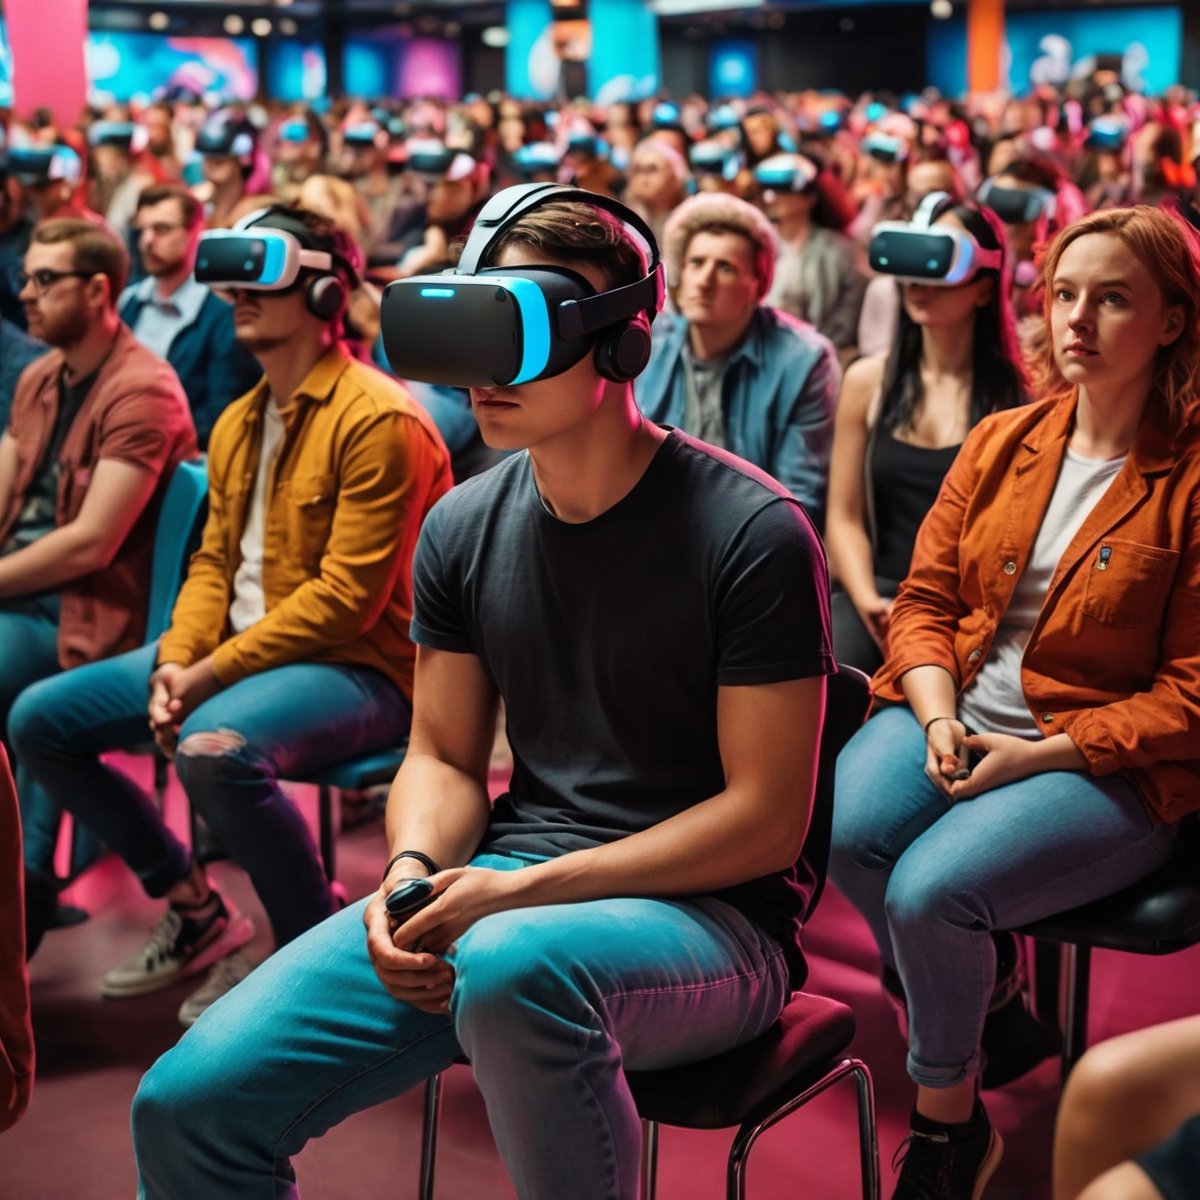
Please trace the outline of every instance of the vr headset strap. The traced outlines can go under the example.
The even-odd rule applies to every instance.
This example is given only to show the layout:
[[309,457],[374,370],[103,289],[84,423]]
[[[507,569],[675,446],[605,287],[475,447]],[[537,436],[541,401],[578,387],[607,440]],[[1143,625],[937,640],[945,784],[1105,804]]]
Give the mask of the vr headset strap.
[[[506,188],[487,202],[477,217],[454,273],[461,274],[476,274],[488,249],[500,234],[528,210],[543,203],[556,202],[582,202],[608,212],[639,235],[645,243],[650,257],[647,277],[641,283],[661,275],[659,250],[653,232],[639,216],[620,202],[596,193],[555,183],[530,183]],[[661,281],[654,290],[660,298],[664,293]],[[611,294],[618,295],[628,289],[622,288]],[[631,314],[623,311],[614,320]]]
[[562,301],[556,309],[559,335],[565,338],[579,337],[596,332],[645,310],[652,315],[661,307],[665,294],[661,270],[655,270],[651,274],[636,282],[577,301],[571,300]]
[[930,192],[923,198],[911,221],[911,226],[915,229],[927,229],[931,227],[934,214],[939,205],[951,198],[945,191]]

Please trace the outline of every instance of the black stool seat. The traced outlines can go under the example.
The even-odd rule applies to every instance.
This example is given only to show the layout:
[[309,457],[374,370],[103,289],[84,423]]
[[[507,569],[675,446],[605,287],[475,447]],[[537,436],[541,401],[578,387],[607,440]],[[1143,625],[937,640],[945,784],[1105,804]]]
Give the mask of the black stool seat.
[[845,1004],[820,996],[796,992],[773,1026],[753,1041],[710,1058],[672,1068],[649,1071],[628,1071],[626,1075],[640,1115],[645,1119],[686,1128],[717,1129],[760,1120],[827,1074],[832,1060],[848,1047],[855,1033],[855,1015]]
[[1156,955],[1172,953],[1200,942],[1200,861],[1189,852],[1180,852],[1150,875],[1119,892],[1079,907],[1024,926],[1021,932],[1040,938],[1097,948]]

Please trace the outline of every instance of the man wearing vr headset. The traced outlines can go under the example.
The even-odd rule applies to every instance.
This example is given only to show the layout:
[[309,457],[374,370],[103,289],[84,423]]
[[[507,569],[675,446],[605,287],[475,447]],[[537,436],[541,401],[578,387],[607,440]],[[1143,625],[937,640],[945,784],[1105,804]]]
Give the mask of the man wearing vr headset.
[[812,153],[786,153],[761,161],[754,170],[754,177],[761,190],[761,205],[779,234],[782,245],[767,303],[817,327],[847,359],[853,357],[866,280],[858,265],[862,253],[845,231],[854,218],[854,209],[841,184]]
[[251,180],[257,164],[257,132],[247,119],[232,110],[219,110],[210,116],[198,132],[194,148],[202,158],[204,183],[198,191],[204,199],[208,228],[228,227],[236,218],[236,212],[251,192]]
[[637,399],[648,417],[680,427],[710,444],[722,446],[771,474],[801,502],[818,528],[822,527],[834,411],[841,374],[835,348],[812,327],[763,304],[774,277],[777,238],[765,216],[751,205],[734,197],[710,193],[692,197],[677,208],[666,229],[665,260],[678,314],[665,313],[655,322],[650,363],[636,382]]
[[[384,327],[394,368],[409,377],[466,384],[490,445],[524,450],[453,492],[429,515],[414,563],[414,637],[420,643],[411,745],[388,802],[389,855],[380,889],[270,959],[150,1070],[133,1108],[134,1133],[145,1200],[246,1200],[296,1194],[287,1157],[347,1115],[410,1088],[467,1052],[502,1155],[521,1200],[634,1196],[641,1128],[623,1071],[698,1059],[746,1040],[768,1026],[805,973],[796,920],[813,880],[799,854],[808,818],[829,651],[825,564],[815,530],[787,491],[749,464],[643,419],[632,392],[662,288],[652,237],[628,208],[574,189],[529,185],[505,189],[484,207],[455,272],[396,282],[384,294]],[[517,765],[509,794],[488,805],[487,767],[500,697]],[[405,895],[429,876],[434,898],[419,913],[388,919]]]
[[84,196],[84,167],[79,152],[63,142],[49,145],[30,145],[9,147],[9,170],[29,197],[35,222],[61,218],[86,220],[107,228],[104,218],[87,206]]
[[258,362],[236,341],[232,307],[193,276],[196,253],[204,222],[203,206],[188,189],[170,183],[146,187],[138,197],[133,227],[136,234],[145,278],[121,293],[118,312],[141,342],[173,366],[187,394],[201,450],[206,450],[215,420],[229,403],[252,387],[263,374]]
[[468,152],[433,138],[411,138],[407,146],[407,171],[427,189],[424,210],[424,232],[419,242],[400,257],[397,273],[400,277],[441,270],[451,262],[450,245],[468,230],[486,197],[490,172],[487,164]]
[[145,739],[147,714],[158,745],[175,759],[177,774],[193,806],[248,874],[267,910],[277,945],[286,943],[333,911],[333,896],[307,826],[276,780],[396,742],[408,728],[414,649],[406,633],[411,609],[411,557],[426,510],[450,487],[448,456],[432,422],[397,385],[349,356],[338,338],[349,291],[358,281],[361,258],[349,237],[317,215],[279,206],[255,214],[235,230],[204,233],[197,256],[197,278],[233,294],[236,335],[265,369],[263,382],[224,410],[209,445],[209,517],[167,630],[159,642],[77,673],[66,692],[50,686],[26,692],[11,731],[40,783],[127,861],[151,896],[167,898],[169,908],[144,948],[103,976],[102,993],[115,998],[155,991],[217,962],[211,977],[179,1010],[185,1025],[252,968],[250,958],[237,952],[253,934],[252,925],[226,904],[141,790],[99,756]]

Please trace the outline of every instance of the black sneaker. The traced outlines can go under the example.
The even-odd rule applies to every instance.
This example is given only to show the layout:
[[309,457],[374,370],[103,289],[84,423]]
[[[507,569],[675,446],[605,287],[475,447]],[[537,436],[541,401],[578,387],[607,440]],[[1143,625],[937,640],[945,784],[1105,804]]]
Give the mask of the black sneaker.
[[987,1184],[999,1163],[1003,1152],[1002,1140],[992,1125],[981,1103],[977,1100],[975,1111],[969,1121],[959,1125],[942,1125],[913,1111],[910,1134],[900,1144],[892,1163],[894,1171],[899,1165],[899,1178],[892,1200],[981,1200]]

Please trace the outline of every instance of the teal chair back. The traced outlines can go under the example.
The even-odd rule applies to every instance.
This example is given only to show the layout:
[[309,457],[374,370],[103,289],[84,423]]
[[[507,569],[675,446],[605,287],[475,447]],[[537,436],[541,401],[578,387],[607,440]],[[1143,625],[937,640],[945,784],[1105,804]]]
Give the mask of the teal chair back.
[[205,458],[179,462],[169,481],[158,518],[153,553],[151,583],[147,617],[146,641],[151,642],[159,638],[169,625],[174,604],[183,581],[188,560],[198,544],[207,510],[207,475]]

